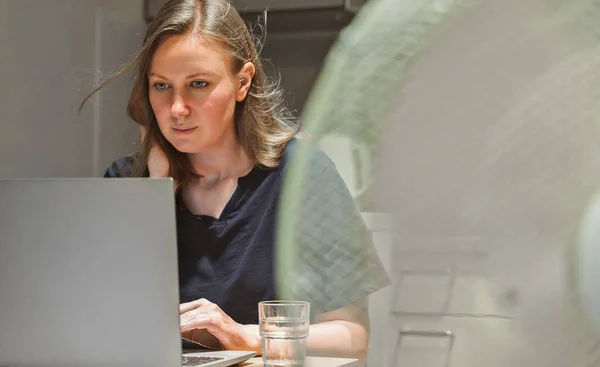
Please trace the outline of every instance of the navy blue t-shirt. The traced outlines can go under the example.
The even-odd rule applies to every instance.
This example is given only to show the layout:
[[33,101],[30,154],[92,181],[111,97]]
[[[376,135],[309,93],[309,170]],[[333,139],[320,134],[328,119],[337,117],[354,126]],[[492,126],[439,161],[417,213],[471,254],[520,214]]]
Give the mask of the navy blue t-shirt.
[[[219,218],[195,215],[186,208],[179,193],[176,194],[176,213],[180,298],[181,303],[203,298],[215,303],[227,314],[237,322],[244,324],[258,324],[257,305],[259,301],[276,299],[273,271],[273,251],[277,202],[285,163],[281,161],[280,168],[266,170],[256,167],[247,175],[238,179],[238,186]],[[136,156],[130,155],[114,162],[106,171],[105,177],[126,177],[131,175]]]
[[[236,322],[243,324],[258,324],[257,305],[259,301],[276,299],[274,272],[274,248],[279,198],[286,168],[297,141],[293,139],[287,146],[279,166],[273,169],[263,169],[256,167],[247,175],[238,179],[238,186],[219,218],[193,215],[185,206],[180,195],[176,193],[176,214],[179,270],[180,302],[187,302],[203,298],[215,303]],[[340,223],[354,229],[337,235],[339,228],[332,228],[327,232],[335,236],[323,234],[310,250],[316,256],[310,259],[310,268],[303,284],[308,283],[309,292],[331,294],[334,300],[315,312],[326,312],[366,295],[388,284],[388,278],[375,255],[371,244],[367,244],[367,251],[362,251],[363,244],[352,247],[353,238],[367,237],[368,233],[361,220],[357,210],[335,167],[326,154],[316,147],[311,147],[311,171],[315,176],[314,182],[336,183],[340,188],[326,194],[329,202],[336,202],[335,206],[344,212],[337,213],[331,208],[327,208]],[[105,177],[128,177],[132,175],[136,155],[130,155],[117,160],[107,169]],[[369,264],[365,268],[374,269],[373,276],[356,273],[356,265]],[[339,278],[340,270],[358,275]],[[342,223],[342,218],[353,218],[354,222]],[[309,232],[315,232],[316,225],[310,224]],[[336,271],[331,274],[327,274],[328,268]],[[351,232],[351,238],[345,237]],[[356,230],[361,231],[357,237]]]

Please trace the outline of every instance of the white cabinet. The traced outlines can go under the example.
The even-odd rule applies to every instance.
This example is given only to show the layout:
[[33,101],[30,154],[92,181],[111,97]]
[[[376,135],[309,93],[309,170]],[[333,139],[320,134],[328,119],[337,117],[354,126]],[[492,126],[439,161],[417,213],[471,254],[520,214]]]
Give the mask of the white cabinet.
[[[292,11],[308,11],[333,10],[356,11],[365,4],[367,0],[232,0],[231,2],[240,13],[244,13],[248,12],[252,13],[261,12],[267,10],[271,12]],[[150,20],[158,11],[168,0],[145,0],[146,17]]]
[[267,8],[272,11],[293,10],[310,10],[326,8],[342,8],[345,4],[345,0],[233,0],[232,3],[235,7],[241,11],[263,11]]

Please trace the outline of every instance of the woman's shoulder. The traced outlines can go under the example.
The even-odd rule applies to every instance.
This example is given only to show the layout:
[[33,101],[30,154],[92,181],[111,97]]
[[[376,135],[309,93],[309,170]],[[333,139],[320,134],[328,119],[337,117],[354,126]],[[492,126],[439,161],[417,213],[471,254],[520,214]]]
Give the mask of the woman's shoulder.
[[138,168],[138,152],[134,152],[117,159],[109,166],[105,172],[104,177],[110,177],[108,178],[119,177],[130,177],[137,176],[136,171]]

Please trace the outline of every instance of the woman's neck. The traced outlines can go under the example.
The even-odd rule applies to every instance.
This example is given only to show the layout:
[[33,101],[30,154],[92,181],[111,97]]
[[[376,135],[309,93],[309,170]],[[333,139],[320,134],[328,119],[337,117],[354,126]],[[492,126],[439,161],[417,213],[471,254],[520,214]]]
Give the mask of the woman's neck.
[[244,147],[240,144],[239,140],[235,134],[228,134],[219,142],[204,152],[194,153],[189,153],[188,158],[193,168],[201,177],[200,181],[208,184],[212,183],[215,184],[223,180],[230,179],[236,179],[249,173],[252,169],[255,163],[250,156]]

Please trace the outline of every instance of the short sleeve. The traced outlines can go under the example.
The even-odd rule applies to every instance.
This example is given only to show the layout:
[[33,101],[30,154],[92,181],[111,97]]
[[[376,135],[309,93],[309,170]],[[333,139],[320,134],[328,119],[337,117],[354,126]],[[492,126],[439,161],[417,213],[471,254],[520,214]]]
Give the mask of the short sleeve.
[[[104,177],[107,178],[130,177],[140,176],[136,174],[136,169],[138,162],[138,153],[135,153],[119,158],[110,165],[105,172]],[[149,173],[147,167],[142,174],[141,177],[148,177]]]
[[278,246],[280,264],[278,274],[282,275],[281,286],[286,297],[310,301],[312,314],[317,314],[336,310],[390,284],[390,280],[376,252],[372,239],[355,202],[334,164],[323,151],[306,142],[296,147],[298,160],[293,159],[287,172],[286,183],[282,192],[278,238]]

